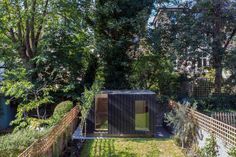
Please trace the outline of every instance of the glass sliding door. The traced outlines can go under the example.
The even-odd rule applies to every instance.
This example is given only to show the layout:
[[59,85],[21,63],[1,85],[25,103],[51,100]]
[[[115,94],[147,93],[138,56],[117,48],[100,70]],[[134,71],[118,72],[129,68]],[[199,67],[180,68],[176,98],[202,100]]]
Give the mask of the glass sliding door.
[[95,129],[98,130],[107,130],[108,128],[108,95],[106,94],[100,94],[96,96],[95,103]]
[[147,101],[139,100],[137,101],[135,101],[135,130],[146,131],[150,130],[149,129],[149,117],[148,106],[146,102]]

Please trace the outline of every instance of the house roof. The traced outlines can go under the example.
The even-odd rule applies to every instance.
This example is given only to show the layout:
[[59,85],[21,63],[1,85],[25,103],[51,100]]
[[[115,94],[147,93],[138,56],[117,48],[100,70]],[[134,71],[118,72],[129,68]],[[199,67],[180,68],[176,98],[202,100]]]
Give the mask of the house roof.
[[127,94],[132,94],[130,95],[134,94],[132,95],[137,94],[156,94],[156,93],[149,90],[104,90],[100,92],[103,94],[122,94],[126,95]]

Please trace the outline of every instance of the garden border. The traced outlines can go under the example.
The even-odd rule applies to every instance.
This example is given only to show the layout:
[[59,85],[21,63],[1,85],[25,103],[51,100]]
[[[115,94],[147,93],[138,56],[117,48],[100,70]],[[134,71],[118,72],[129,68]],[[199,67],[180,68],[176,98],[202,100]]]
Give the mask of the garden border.
[[79,120],[78,116],[79,112],[79,110],[78,106],[76,106],[67,113],[57,125],[53,127],[51,131],[46,135],[33,143],[21,153],[18,157],[33,157],[46,156],[50,157],[55,156],[59,156],[65,148],[70,140],[71,140],[71,136],[76,128]]
[[[189,108],[188,111],[192,113],[193,117],[197,120],[198,127],[218,137],[223,140],[226,144],[226,146],[227,148],[236,147],[236,128],[232,126],[218,120],[204,114]],[[174,101],[170,100],[169,103],[169,107],[172,108],[178,106],[178,103]]]

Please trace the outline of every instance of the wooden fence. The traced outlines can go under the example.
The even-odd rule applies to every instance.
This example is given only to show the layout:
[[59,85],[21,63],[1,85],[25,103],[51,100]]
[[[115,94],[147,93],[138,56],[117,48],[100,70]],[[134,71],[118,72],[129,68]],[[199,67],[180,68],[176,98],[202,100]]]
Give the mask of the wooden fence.
[[[236,147],[236,128],[232,126],[218,120],[206,115],[191,109],[189,109],[189,112],[191,112],[193,116],[197,121],[199,128],[200,128],[212,134],[221,139],[230,147]],[[173,108],[179,106],[177,105],[179,104],[174,101],[170,101],[169,103],[169,107],[173,109]]]
[[211,117],[218,120],[230,125],[234,127],[236,127],[236,112],[215,112],[211,114]]
[[74,107],[71,111],[67,113],[59,123],[44,137],[40,139],[35,142],[23,152],[17,157],[50,157],[59,156],[65,148],[70,140],[73,133],[78,123],[78,115],[79,111],[78,107]]
[[202,129],[222,139],[226,144],[231,146],[236,147],[236,128],[218,120],[201,113],[190,109],[190,111],[196,119],[198,123],[198,126]]

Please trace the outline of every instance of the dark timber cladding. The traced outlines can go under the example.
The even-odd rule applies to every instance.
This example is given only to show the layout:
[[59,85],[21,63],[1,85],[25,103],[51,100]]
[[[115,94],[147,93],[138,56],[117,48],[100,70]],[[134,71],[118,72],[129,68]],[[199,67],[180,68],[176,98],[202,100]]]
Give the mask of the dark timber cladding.
[[[100,93],[109,95],[108,96],[108,134],[118,134],[116,135],[125,134],[149,134],[153,135],[156,131],[156,118],[158,107],[156,99],[156,95],[154,92],[143,90],[116,90],[112,91],[103,91]],[[147,117],[148,123],[148,129],[146,130],[140,130],[135,128],[135,103],[136,101],[145,102],[148,112],[148,119]],[[92,114],[96,114],[93,109]],[[140,121],[144,121],[141,116]]]

